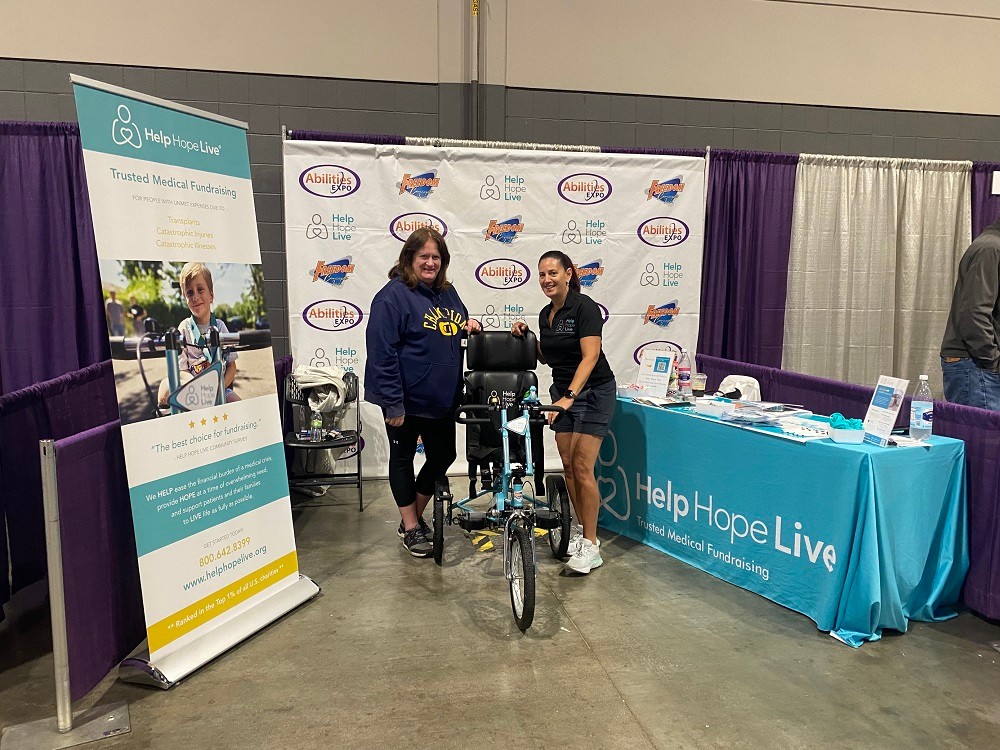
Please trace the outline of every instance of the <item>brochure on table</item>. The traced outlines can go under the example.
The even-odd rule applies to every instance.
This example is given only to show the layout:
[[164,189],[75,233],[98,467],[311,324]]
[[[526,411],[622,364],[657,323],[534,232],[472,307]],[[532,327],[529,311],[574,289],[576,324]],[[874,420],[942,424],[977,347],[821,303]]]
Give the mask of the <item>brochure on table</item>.
[[880,376],[864,421],[865,443],[882,446],[887,446],[908,386],[909,380],[885,376]]

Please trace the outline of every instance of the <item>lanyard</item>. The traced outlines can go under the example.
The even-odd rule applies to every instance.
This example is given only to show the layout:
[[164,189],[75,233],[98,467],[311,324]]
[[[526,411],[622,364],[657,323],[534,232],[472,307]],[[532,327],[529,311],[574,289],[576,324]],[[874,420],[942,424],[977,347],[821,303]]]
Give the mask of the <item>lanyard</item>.
[[[200,348],[206,361],[212,362],[211,352],[208,342],[199,329],[193,315],[185,321],[189,325],[191,332],[191,345]],[[209,328],[217,328],[217,320],[214,314],[210,314]]]

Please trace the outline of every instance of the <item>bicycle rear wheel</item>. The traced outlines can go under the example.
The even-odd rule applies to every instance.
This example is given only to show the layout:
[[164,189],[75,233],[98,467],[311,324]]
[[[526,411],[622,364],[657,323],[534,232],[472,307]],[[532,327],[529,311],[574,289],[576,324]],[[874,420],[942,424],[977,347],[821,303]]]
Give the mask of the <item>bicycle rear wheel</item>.
[[516,524],[511,527],[511,537],[508,541],[510,560],[510,597],[515,623],[522,632],[526,631],[532,623],[535,609],[535,567],[534,550],[530,529]]

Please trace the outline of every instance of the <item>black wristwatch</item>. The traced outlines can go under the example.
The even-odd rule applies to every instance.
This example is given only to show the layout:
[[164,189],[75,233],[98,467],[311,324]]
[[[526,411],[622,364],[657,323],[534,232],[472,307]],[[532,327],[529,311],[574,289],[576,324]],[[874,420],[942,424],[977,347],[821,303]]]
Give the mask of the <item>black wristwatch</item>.
[[573,399],[575,400],[577,398],[578,394],[570,388],[567,388],[563,393],[563,398]]

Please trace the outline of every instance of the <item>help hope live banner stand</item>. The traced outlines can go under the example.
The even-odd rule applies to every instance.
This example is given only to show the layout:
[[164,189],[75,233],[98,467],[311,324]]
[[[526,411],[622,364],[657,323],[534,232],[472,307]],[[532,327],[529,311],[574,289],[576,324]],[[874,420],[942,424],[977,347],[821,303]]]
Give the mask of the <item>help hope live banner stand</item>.
[[[600,305],[605,318],[603,348],[620,383],[634,380],[643,348],[694,351],[698,334],[705,203],[705,158],[688,157],[430,146],[393,146],[309,140],[285,140],[283,149],[289,328],[295,363],[338,366],[364,374],[365,332],[372,298],[383,285],[406,237],[417,228],[431,225],[445,236],[451,256],[449,276],[469,310],[489,330],[504,330],[523,319],[537,332],[538,311],[548,302],[537,285],[537,259],[554,248],[566,252],[576,264],[584,292]],[[380,410],[367,402],[362,407],[366,431],[362,445],[365,473],[385,476],[388,448]],[[541,397],[548,402],[551,368],[538,365]],[[546,431],[546,463],[553,469],[559,462],[550,431]],[[455,471],[465,469],[464,450],[460,449]],[[459,446],[465,445],[460,425]]]
[[[233,387],[243,400],[215,405],[222,369],[213,370],[214,384],[203,378],[190,381],[211,394],[207,402],[195,404],[196,389],[189,387],[182,400],[191,409],[160,417],[128,407],[136,398],[129,388],[139,374],[134,347],[130,359],[114,361],[149,651],[148,659],[130,659],[122,664],[121,676],[167,687],[319,592],[317,586],[298,571],[271,349],[243,353]],[[125,262],[176,264],[201,261],[215,277],[211,304],[238,297],[245,286],[232,281],[252,277],[260,262],[245,124],[74,75],[73,80],[103,287],[119,285]],[[163,282],[160,296],[176,300],[178,292]],[[167,320],[160,328],[182,327],[186,320]]]

